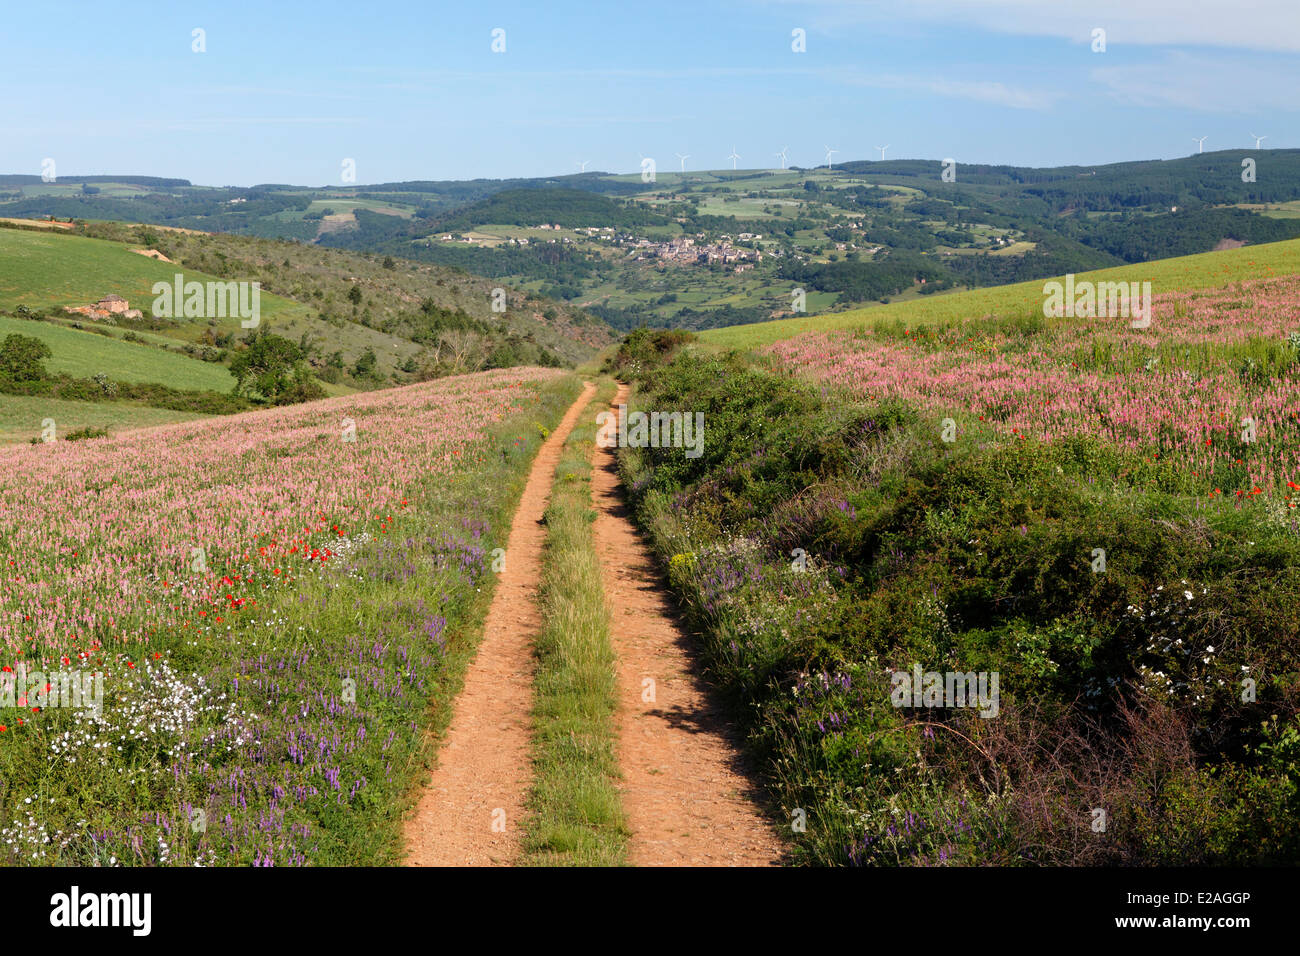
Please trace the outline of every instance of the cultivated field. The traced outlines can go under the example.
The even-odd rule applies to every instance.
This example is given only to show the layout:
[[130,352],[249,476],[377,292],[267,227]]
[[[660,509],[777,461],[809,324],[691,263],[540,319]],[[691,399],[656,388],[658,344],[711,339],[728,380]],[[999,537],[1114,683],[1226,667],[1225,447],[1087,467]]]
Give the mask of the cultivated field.
[[45,419],[54,419],[58,435],[89,429],[105,429],[115,433],[202,418],[201,414],[122,403],[100,403],[54,399],[46,396],[0,395],[0,445],[31,441],[41,436]]

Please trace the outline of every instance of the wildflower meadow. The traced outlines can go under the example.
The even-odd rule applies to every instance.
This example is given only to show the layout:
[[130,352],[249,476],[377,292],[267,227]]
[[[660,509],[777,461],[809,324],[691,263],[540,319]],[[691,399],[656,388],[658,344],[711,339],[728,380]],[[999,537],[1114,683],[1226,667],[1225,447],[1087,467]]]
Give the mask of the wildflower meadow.
[[[1300,337],[1292,320],[1300,282],[1292,277],[1155,298],[1151,324],[1015,315],[909,326],[883,319],[859,331],[808,332],[749,353],[722,353],[664,333],[633,333],[615,360],[644,408],[705,411],[709,440],[697,461],[660,449],[625,449],[621,466],[640,522],[648,530],[687,618],[701,639],[706,670],[734,700],[790,830],[797,860],[847,865],[1240,865],[1294,861],[1300,788],[1300,619],[1292,598],[1300,582],[1300,543],[1293,504],[1300,476],[1294,415],[1300,407]],[[895,694],[899,674],[927,691]]]
[[936,431],[945,417],[980,441],[1055,441],[1069,437],[1095,437],[1112,446],[1172,464],[1187,479],[1186,487],[1208,498],[1269,496],[1289,509],[1300,483],[1300,327],[1295,310],[1300,298],[1300,277],[1292,275],[1214,289],[1157,294],[1148,326],[1136,328],[1126,319],[1112,317],[983,319],[908,326],[880,322],[855,331],[811,332],[763,349],[785,366],[863,400],[895,399],[935,417]]
[[[13,864],[294,864],[384,861],[399,857],[398,826],[412,775],[422,767],[427,735],[470,643],[463,637],[483,603],[495,548],[504,547],[504,521],[533,450],[572,397],[573,386],[556,370],[511,369],[79,442],[36,443],[0,451],[0,678],[0,861]],[[102,686],[101,699],[70,702],[59,692],[69,685]]]

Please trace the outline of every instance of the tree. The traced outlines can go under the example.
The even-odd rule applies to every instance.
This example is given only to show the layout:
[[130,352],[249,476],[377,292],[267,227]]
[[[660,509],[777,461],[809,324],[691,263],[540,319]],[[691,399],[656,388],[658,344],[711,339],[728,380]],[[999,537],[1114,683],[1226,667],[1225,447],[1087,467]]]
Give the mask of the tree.
[[52,353],[48,345],[39,338],[14,333],[8,335],[0,347],[0,377],[11,381],[24,383],[38,381],[48,378],[48,373],[43,364],[43,359],[52,357]]
[[357,285],[353,285],[347,295],[348,300],[353,304],[354,309],[359,306],[362,300],[362,293],[360,287]]
[[354,376],[358,378],[364,378],[374,376],[377,366],[377,358],[373,349],[368,347],[356,361],[354,365],[353,372]]
[[257,330],[244,340],[245,348],[237,352],[231,363],[230,369],[236,380],[234,392],[238,394],[253,389],[273,401],[290,388],[296,378],[300,378],[300,364],[303,358],[302,350],[289,340],[273,334],[267,330]]
[[440,335],[440,344],[445,345],[450,355],[442,359],[450,365],[453,374],[480,370],[484,361],[483,337],[472,332],[459,330],[451,330]]

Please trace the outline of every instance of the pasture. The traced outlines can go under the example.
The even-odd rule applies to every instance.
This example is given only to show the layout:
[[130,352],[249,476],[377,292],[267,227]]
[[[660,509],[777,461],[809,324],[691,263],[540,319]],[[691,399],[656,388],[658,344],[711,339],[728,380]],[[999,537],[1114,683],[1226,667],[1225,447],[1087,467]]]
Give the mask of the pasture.
[[[0,310],[12,311],[19,306],[43,309],[92,304],[111,292],[126,298],[132,306],[148,314],[155,298],[151,289],[156,282],[172,283],[177,272],[183,273],[187,281],[222,281],[213,276],[152,259],[131,251],[130,245],[89,238],[0,228]],[[264,322],[303,318],[311,313],[302,305],[263,291],[260,302]],[[224,320],[237,329],[238,320]]]
[[156,347],[128,342],[51,323],[0,316],[0,339],[9,334],[20,334],[40,339],[50,347],[53,357],[45,360],[46,368],[53,373],[88,379],[101,372],[116,381],[159,383],[176,389],[230,391],[235,382],[227,368],[220,364],[205,362]]

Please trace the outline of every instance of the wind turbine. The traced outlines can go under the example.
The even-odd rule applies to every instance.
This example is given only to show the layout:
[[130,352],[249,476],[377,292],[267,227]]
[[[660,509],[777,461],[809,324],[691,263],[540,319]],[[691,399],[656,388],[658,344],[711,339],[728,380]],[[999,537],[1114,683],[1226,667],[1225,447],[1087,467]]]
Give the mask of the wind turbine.
[[834,153],[838,152],[840,150],[825,146],[828,169],[834,168],[831,161]]
[[1260,145],[1262,141],[1269,137],[1265,136],[1257,136],[1254,134],[1250,134],[1255,140],[1255,149],[1261,149]]
[[580,171],[585,174],[585,167],[592,161],[578,161],[576,164],[580,166]]
[[773,154],[780,158],[781,162],[781,169],[783,170],[786,168],[787,154],[788,147],[784,147],[780,152]]
[[690,154],[674,154],[679,158],[681,165],[681,172],[684,173],[685,171],[685,160],[690,158]]
[[733,171],[737,170],[736,169],[736,161],[740,158],[739,154],[735,152],[734,144],[733,149],[731,154],[727,158],[733,162]]
[[1204,142],[1208,137],[1203,136],[1199,138],[1193,137],[1193,140],[1198,142],[1198,154],[1203,152],[1203,146]]
[[881,157],[880,161],[884,162],[884,155],[890,144],[886,144],[885,146],[876,146],[875,148],[881,151]]

